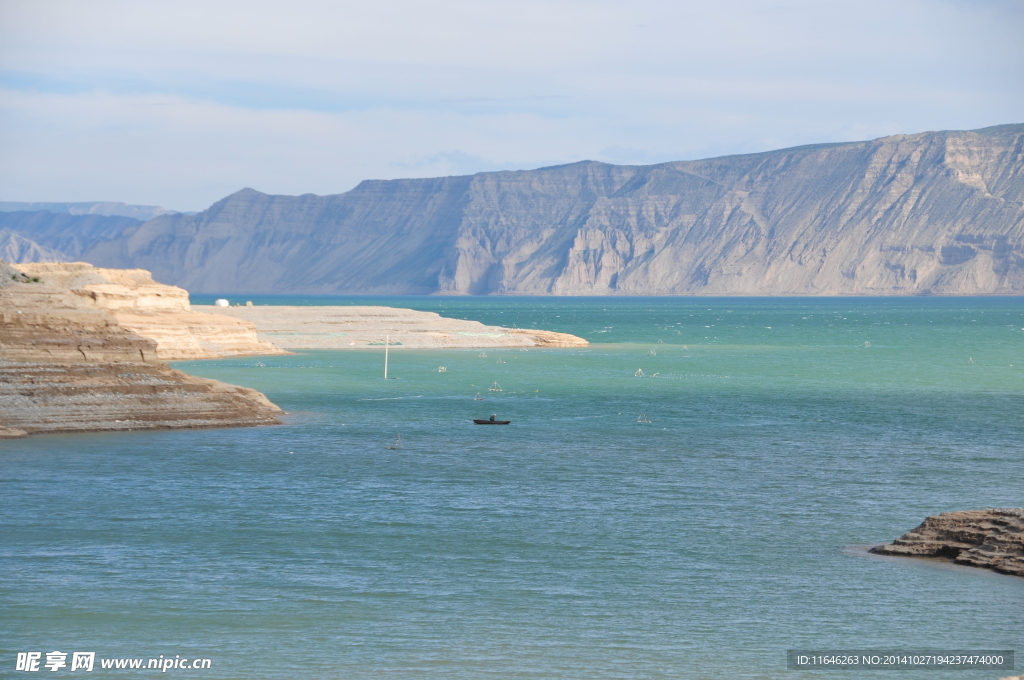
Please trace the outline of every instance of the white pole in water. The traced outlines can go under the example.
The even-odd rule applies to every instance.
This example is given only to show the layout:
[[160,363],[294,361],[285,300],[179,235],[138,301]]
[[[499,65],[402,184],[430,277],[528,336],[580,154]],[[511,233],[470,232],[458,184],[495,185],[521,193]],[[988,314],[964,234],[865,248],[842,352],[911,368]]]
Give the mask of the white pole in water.
[[384,374],[384,379],[387,380],[388,366],[388,355],[389,339],[389,335],[386,335],[385,351]]

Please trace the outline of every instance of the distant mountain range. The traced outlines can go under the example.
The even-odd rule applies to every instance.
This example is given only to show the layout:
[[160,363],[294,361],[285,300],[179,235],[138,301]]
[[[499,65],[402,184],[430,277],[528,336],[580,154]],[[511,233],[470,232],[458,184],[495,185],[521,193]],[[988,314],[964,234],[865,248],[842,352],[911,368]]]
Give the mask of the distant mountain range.
[[169,214],[176,212],[157,206],[130,205],[117,202],[75,202],[67,203],[45,202],[12,202],[0,201],[0,212],[31,211],[47,211],[55,213],[65,213],[75,215],[121,216],[134,218],[143,221],[151,219],[160,215]]
[[273,196],[245,188],[195,215],[164,214],[144,222],[114,223],[124,217],[80,216],[103,220],[60,223],[58,219],[0,218],[0,227],[39,246],[105,267],[150,269],[157,280],[200,292],[296,293],[606,295],[799,295],[1024,294],[1024,125],[1005,125],[980,130],[931,132],[859,142],[807,146],[762,153],[646,166],[620,166],[589,162],[526,171],[492,172],[457,177],[363,182],[350,192],[328,196]]

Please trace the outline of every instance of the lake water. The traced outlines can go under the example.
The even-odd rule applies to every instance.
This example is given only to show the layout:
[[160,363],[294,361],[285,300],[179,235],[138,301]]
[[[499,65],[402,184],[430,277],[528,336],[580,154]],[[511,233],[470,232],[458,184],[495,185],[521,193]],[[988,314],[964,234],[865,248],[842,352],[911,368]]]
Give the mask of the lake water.
[[[290,413],[282,427],[47,436],[0,443],[0,677],[12,676],[16,651],[95,651],[99,657],[201,657],[213,660],[206,671],[169,670],[171,676],[213,678],[811,678],[864,676],[864,672],[786,670],[786,649],[1013,649],[1024,656],[1024,579],[937,562],[868,556],[862,546],[893,540],[931,514],[958,509],[1024,506],[1024,299],[272,298],[247,297],[257,303],[392,304],[503,325],[569,331],[593,342],[588,349],[391,351],[389,381],[382,380],[382,351],[314,351],[294,355],[175,364],[187,372],[257,388]],[[903,673],[910,678],[992,679],[1022,672],[1023,657],[1014,671],[944,670]],[[494,414],[514,421],[508,427],[478,427],[470,420]],[[92,677],[135,677],[97,668]]]

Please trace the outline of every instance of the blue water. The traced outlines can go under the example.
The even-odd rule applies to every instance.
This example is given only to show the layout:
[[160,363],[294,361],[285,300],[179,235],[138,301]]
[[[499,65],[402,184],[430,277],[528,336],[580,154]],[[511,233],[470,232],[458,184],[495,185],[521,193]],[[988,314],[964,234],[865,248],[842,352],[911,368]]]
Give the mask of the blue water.
[[[312,304],[394,304],[505,325],[572,332],[594,343],[587,349],[391,351],[391,380],[381,380],[381,351],[341,351],[177,364],[184,371],[257,388],[289,412],[283,427],[49,436],[0,443],[0,678],[13,669],[15,651],[93,650],[101,657],[211,657],[211,670],[167,672],[209,678],[811,678],[822,673],[786,671],[786,649],[943,648],[1015,649],[1024,655],[1024,580],[934,561],[871,557],[862,546],[894,539],[931,514],[954,509],[1024,506],[1024,299],[936,299],[308,298]],[[912,671],[911,678],[997,678],[1011,671]],[[477,427],[469,419],[494,413],[514,420],[508,427]]]

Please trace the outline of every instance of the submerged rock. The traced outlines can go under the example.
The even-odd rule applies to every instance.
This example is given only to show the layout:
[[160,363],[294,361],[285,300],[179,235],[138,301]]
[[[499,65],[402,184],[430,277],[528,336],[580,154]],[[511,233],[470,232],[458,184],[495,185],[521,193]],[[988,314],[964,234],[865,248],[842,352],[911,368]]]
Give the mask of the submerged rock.
[[922,524],[890,544],[873,547],[870,552],[882,555],[943,558],[951,559],[958,564],[992,569],[1001,573],[1024,576],[1024,509],[993,509],[950,512],[928,517]]

